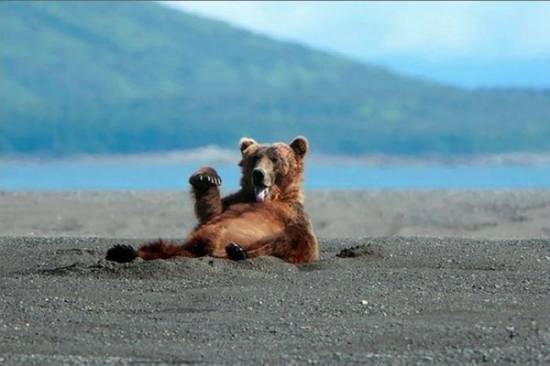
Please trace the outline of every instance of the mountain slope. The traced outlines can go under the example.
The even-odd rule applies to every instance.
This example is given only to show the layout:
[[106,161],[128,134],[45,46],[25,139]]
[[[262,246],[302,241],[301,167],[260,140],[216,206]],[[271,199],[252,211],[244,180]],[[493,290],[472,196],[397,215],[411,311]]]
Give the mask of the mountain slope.
[[316,150],[332,153],[448,154],[550,149],[550,93],[515,90],[468,91],[393,74],[381,68],[365,65],[293,44],[276,41],[214,21],[174,11],[154,3],[132,2],[1,2],[0,7],[0,50],[1,54],[0,113],[0,153],[69,154],[76,153],[160,151],[195,147],[210,144],[232,147],[241,136],[248,135],[264,141],[289,139],[298,133],[308,136]]

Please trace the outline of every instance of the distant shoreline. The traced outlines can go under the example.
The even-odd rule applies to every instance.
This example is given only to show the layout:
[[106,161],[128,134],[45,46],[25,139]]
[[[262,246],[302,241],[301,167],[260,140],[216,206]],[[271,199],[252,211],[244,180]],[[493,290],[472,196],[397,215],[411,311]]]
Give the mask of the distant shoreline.
[[[550,152],[543,153],[527,152],[462,155],[440,155],[418,156],[374,154],[356,155],[334,155],[318,153],[312,153],[308,158],[309,162],[315,164],[343,164],[377,166],[387,165],[392,166],[441,165],[449,166],[464,165],[545,165],[550,164]],[[0,164],[4,162],[17,163],[62,162],[82,162],[93,163],[126,162],[130,164],[139,163],[199,163],[222,164],[233,164],[240,159],[238,151],[210,145],[194,149],[146,153],[120,154],[81,154],[66,156],[11,155],[0,156]]]

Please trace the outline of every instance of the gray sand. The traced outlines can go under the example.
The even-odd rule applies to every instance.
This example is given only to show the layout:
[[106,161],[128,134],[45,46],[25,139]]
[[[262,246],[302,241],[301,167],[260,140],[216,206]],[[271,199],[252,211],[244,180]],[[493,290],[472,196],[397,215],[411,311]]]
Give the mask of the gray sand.
[[[107,248],[116,243],[139,243],[146,239],[125,239],[121,237],[182,237],[181,228],[187,228],[191,220],[191,208],[178,206],[185,194],[134,193],[4,194],[0,196],[0,246],[0,364],[80,364],[332,364],[541,364],[550,363],[550,239],[476,240],[471,237],[504,237],[546,237],[545,220],[550,192],[375,192],[335,193],[319,192],[309,195],[309,208],[321,237],[322,259],[315,264],[296,266],[269,257],[237,262],[208,258],[115,264],[102,259]],[[398,237],[409,229],[418,235],[462,235],[470,238]],[[398,225],[386,218],[399,216]],[[362,238],[364,234],[386,238]]]
[[[531,191],[321,191],[306,192],[306,208],[311,217],[317,234],[323,238],[399,236],[464,237],[473,238],[498,239],[550,238],[550,190],[535,190]],[[0,235],[21,236],[93,236],[123,238],[134,238],[183,237],[196,223],[193,213],[190,196],[188,192],[94,192],[0,193]]]

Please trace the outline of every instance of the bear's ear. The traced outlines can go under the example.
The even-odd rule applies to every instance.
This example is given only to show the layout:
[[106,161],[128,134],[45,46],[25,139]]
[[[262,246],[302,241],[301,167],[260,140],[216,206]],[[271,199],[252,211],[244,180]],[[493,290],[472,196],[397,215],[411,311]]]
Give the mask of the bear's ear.
[[239,144],[240,146],[240,150],[242,154],[249,146],[251,146],[257,144],[257,142],[250,138],[244,137],[242,138],[241,139]]
[[300,157],[304,157],[308,150],[308,141],[305,137],[301,136],[297,136],[290,144],[291,149],[292,148],[296,155]]

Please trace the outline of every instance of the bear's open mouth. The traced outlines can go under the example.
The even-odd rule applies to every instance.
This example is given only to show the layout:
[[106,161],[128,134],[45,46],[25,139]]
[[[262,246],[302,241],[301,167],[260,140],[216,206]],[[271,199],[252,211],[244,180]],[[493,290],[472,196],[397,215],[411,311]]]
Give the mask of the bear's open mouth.
[[256,186],[255,184],[254,189],[254,193],[256,201],[257,202],[262,202],[266,201],[269,197],[270,189],[270,187],[266,186]]

